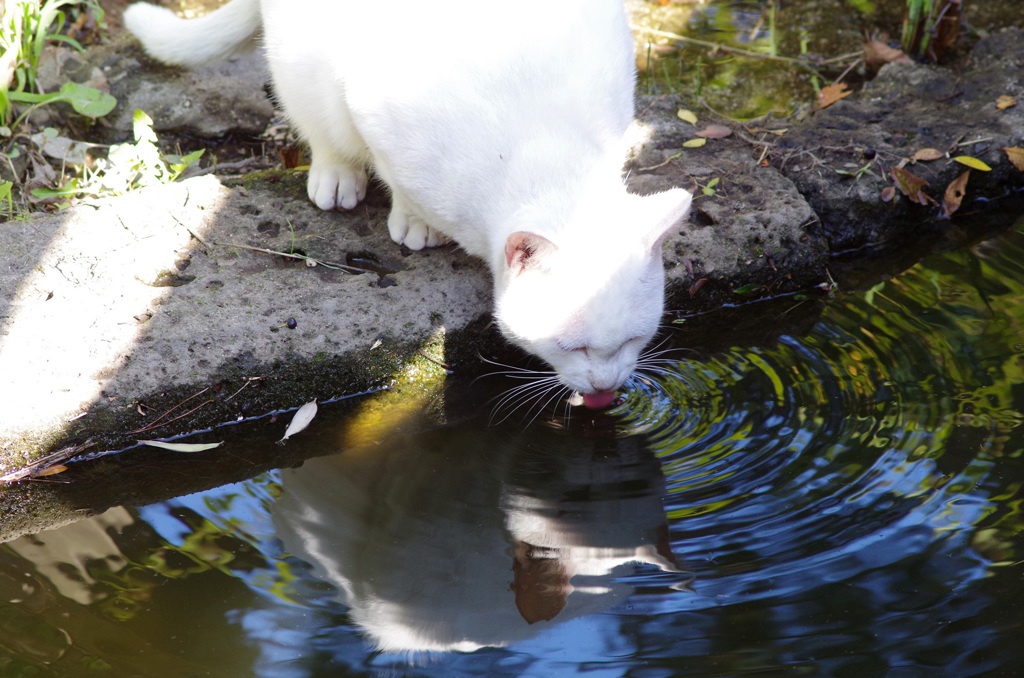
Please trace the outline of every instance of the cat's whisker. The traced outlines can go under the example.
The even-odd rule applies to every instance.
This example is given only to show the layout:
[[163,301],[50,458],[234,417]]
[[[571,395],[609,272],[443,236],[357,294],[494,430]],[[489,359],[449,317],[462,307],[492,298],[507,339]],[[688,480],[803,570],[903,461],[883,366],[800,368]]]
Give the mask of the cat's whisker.
[[478,354],[479,359],[487,364],[505,369],[489,371],[475,378],[472,383],[486,377],[501,376],[509,378],[532,380],[557,376],[556,372],[552,370],[542,370],[503,363],[498,361],[492,360]]
[[[488,425],[496,425],[504,422],[523,406],[548,392],[561,384],[556,376],[541,378],[512,388],[500,395],[492,410]],[[495,418],[502,410],[508,408],[504,416],[496,420]]]
[[499,367],[502,367],[511,372],[527,372],[532,373],[555,374],[554,370],[538,370],[534,368],[525,367],[518,365],[514,365],[490,359],[489,359],[478,353],[477,356],[485,363]]
[[552,379],[540,384],[529,393],[522,393],[520,398],[516,402],[513,412],[518,411],[525,411],[529,417],[523,419],[525,425],[531,424],[565,388],[558,380]]
[[557,399],[561,395],[569,389],[560,383],[556,384],[557,388],[552,388],[552,394],[543,404],[536,408],[536,411],[533,416],[526,424],[528,426],[532,424],[547,408],[553,400]]

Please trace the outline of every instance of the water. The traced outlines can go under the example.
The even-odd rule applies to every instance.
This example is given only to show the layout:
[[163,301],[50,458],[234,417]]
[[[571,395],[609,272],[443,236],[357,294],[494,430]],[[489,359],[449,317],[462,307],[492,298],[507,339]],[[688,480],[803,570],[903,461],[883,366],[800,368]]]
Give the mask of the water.
[[[679,94],[695,110],[709,109],[737,119],[771,114],[786,115],[815,102],[820,88],[840,79],[855,88],[867,77],[857,60],[862,54],[866,35],[888,42],[899,43],[907,0],[788,0],[784,2],[748,0],[685,2],[674,0],[625,0],[634,30],[641,91]],[[970,28],[964,36],[992,33],[1009,26],[1021,26],[1023,17],[1019,1],[961,3],[962,14]],[[665,35],[680,35],[690,43]]]
[[[785,336],[768,347],[736,347],[704,357],[685,352],[665,373],[638,387],[607,416],[541,416],[528,425],[518,416],[489,427],[490,409],[445,428],[355,445],[349,418],[291,443],[320,445],[319,456],[303,464],[157,504],[115,507],[102,515],[0,545],[0,678],[102,676],[537,676],[619,677],[714,676],[942,677],[1022,675],[1024,441],[1024,229],[967,250],[940,254],[889,282],[836,299],[807,336]],[[855,51],[872,19],[857,19],[819,1],[783,4],[773,16],[764,4],[648,5],[636,23],[762,52],[790,55]],[[641,87],[661,84],[703,97],[713,108],[741,116],[786,111],[814,97],[815,77],[791,66],[672,47],[642,62]]]
[[469,420],[420,434],[396,432],[383,444],[345,445],[351,421],[318,438],[324,455],[287,469],[155,505],[114,508],[101,516],[0,545],[0,676],[564,676],[1012,676],[1022,664],[1022,469],[1024,389],[1024,234],[1024,228],[968,250],[939,254],[891,281],[835,299],[807,337],[785,336],[768,348],[737,347],[706,357],[684,354],[666,373],[633,391],[607,416],[544,414],[527,426],[518,415],[487,427],[488,407]]

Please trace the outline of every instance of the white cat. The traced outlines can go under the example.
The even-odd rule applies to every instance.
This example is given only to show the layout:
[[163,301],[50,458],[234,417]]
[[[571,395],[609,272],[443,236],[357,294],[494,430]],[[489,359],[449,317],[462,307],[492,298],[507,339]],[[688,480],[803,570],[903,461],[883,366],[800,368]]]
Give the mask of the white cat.
[[692,196],[681,188],[645,198],[628,193],[622,180],[623,136],[632,119],[635,72],[632,42],[622,0],[518,0],[500,5],[478,0],[237,0],[199,19],[182,20],[168,10],[141,3],[128,8],[123,21],[153,57],[166,63],[192,67],[225,57],[251,43],[261,27],[277,100],[311,148],[308,195],[322,210],[353,208],[365,195],[368,167],[389,186],[393,199],[388,225],[392,239],[414,250],[452,240],[487,262],[493,275],[497,323],[508,339],[549,363],[566,386],[582,393],[587,406],[605,407],[635,369],[639,353],[654,335],[663,310],[662,240],[687,212]]

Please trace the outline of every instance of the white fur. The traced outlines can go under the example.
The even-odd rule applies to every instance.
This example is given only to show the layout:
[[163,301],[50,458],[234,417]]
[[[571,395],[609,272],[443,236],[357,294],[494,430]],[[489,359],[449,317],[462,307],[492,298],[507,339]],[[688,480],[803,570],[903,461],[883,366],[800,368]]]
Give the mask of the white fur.
[[[664,480],[656,457],[635,439],[617,442],[615,454],[595,454],[591,446],[541,430],[541,434],[497,443],[482,432],[460,437],[454,446],[451,431],[390,438],[337,454],[308,460],[299,468],[281,471],[282,493],[273,506],[274,530],[287,552],[312,564],[317,577],[334,585],[353,622],[383,651],[473,651],[485,646],[506,646],[572,619],[606,610],[632,592],[622,576],[640,562],[667,573],[683,574],[669,548],[663,503]],[[556,563],[564,576],[546,579],[548,586],[560,584],[564,607],[545,621],[525,616],[514,588],[514,564],[528,543]],[[540,448],[557,453],[541,473],[530,457]]]
[[145,3],[138,3],[127,8],[123,15],[124,26],[140,39],[149,55],[165,63],[192,68],[224,59],[251,46],[252,39],[261,26],[259,11],[260,0],[235,0],[215,13],[191,20],[182,19],[169,9]]
[[[657,328],[663,305],[662,238],[687,212],[691,195],[680,189],[646,199],[628,194],[622,181],[623,137],[632,117],[634,76],[632,42],[621,0],[517,0],[500,7],[478,0],[262,0],[260,21],[255,0],[237,1],[188,24],[167,19],[164,12],[130,7],[125,20],[151,54],[168,63],[195,65],[189,54],[230,54],[261,25],[276,93],[291,121],[310,145],[312,156],[308,196],[322,209],[351,209],[365,194],[368,166],[390,187],[393,201],[388,226],[392,239],[415,250],[452,240],[489,264],[494,278],[497,321],[508,338],[552,364],[565,384],[586,394],[621,387]],[[547,244],[523,265],[514,265],[506,246],[514,232],[539,236],[526,242]],[[143,30],[141,16],[153,23]]]

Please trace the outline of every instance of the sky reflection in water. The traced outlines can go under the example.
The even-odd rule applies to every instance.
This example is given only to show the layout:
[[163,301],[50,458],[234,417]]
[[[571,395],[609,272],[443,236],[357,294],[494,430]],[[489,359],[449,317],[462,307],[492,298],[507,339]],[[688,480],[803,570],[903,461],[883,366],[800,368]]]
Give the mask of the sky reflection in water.
[[1012,234],[969,251],[938,255],[892,282],[836,301],[809,337],[783,339],[770,349],[735,348],[705,360],[685,360],[645,392],[635,392],[607,419],[487,427],[476,421],[308,462],[249,481],[139,509],[126,509],[0,546],[0,675],[126,675],[121,668],[152,676],[488,675],[691,676],[723,675],[926,676],[1010,675],[1024,659],[1016,641],[1021,631],[1021,401],[1024,279],[1022,237]]

